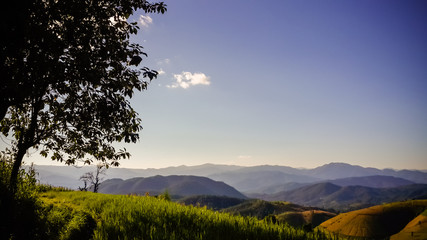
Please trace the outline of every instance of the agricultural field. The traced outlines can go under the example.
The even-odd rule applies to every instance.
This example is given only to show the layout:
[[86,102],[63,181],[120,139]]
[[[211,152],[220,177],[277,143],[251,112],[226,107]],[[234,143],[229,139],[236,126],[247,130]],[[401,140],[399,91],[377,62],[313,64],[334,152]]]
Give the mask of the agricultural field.
[[[64,223],[64,227],[60,231],[63,236],[67,237],[88,234],[92,231],[92,239],[333,239],[319,232],[307,232],[282,224],[276,224],[250,217],[234,216],[227,213],[221,213],[204,208],[189,206],[185,206],[159,198],[144,196],[115,195],[97,194],[86,192],[61,192],[50,191],[41,194],[40,198],[47,208],[54,212],[58,219]],[[69,219],[70,211],[74,217]]]

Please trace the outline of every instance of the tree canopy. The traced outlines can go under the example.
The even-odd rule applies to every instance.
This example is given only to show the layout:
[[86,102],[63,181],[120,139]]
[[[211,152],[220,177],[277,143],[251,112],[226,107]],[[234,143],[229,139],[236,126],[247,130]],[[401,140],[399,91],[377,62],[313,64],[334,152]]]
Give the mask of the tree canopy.
[[128,18],[138,9],[148,13],[164,13],[167,7],[163,2],[151,3],[144,0],[109,0],[91,1],[71,0],[67,1],[51,0],[35,0],[31,1],[12,1],[2,8],[2,21],[1,26],[3,35],[0,56],[2,62],[0,92],[0,128],[2,135],[13,135],[12,147],[6,152],[12,155],[15,161],[11,181],[15,178],[26,152],[31,147],[38,149],[41,155],[68,164],[73,164],[80,160],[87,164],[97,160],[110,165],[119,165],[118,160],[131,156],[125,149],[117,150],[113,147],[112,142],[136,142],[139,138],[138,133],[141,129],[141,120],[129,102],[135,90],[141,91],[147,88],[147,83],[157,76],[157,72],[146,67],[138,68],[143,56],[147,56],[140,44],[130,42],[130,36],[137,33],[139,29],[137,22],[128,22]]

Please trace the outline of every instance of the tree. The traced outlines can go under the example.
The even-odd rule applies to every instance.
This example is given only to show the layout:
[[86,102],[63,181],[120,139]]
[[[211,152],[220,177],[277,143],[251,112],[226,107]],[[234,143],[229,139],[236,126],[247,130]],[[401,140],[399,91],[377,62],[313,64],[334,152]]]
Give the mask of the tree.
[[102,180],[101,175],[105,175],[106,170],[107,170],[105,166],[101,164],[97,164],[95,172],[88,172],[84,174],[80,177],[80,180],[84,182],[84,187],[82,188],[79,187],[80,190],[87,191],[88,187],[93,189],[93,193],[97,193]]
[[141,120],[128,101],[136,90],[141,91],[146,89],[149,81],[157,76],[157,72],[144,67],[138,68],[143,56],[147,56],[141,45],[130,42],[130,36],[137,33],[139,29],[136,22],[126,22],[130,15],[140,9],[147,13],[164,13],[167,7],[163,2],[149,3],[144,0],[120,0],[88,1],[72,0],[66,1],[44,0],[35,0],[13,3],[1,8],[5,12],[10,12],[19,16],[0,24],[11,39],[2,40],[0,58],[2,62],[0,92],[0,132],[6,136],[11,134],[14,138],[11,149],[6,152],[14,157],[14,164],[10,179],[10,188],[15,188],[17,175],[26,151],[32,147],[39,150],[41,155],[70,165],[80,161],[89,164],[95,161],[110,165],[117,166],[120,159],[129,158],[130,154],[124,149],[117,150],[113,147],[112,142],[136,142],[139,138],[138,132],[142,129]]

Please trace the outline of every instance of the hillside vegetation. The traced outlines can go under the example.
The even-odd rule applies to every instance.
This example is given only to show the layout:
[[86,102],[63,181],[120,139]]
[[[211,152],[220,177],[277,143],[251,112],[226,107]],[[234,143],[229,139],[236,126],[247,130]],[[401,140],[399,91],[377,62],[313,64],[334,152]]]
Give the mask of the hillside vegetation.
[[74,216],[70,221],[61,220],[57,222],[64,222],[64,228],[59,230],[64,235],[69,236],[82,232],[81,228],[87,228],[86,232],[92,232],[93,239],[234,239],[328,239],[320,233],[309,233],[284,225],[279,225],[249,217],[235,216],[225,213],[221,213],[202,208],[186,206],[149,196],[133,196],[97,194],[86,192],[46,192],[41,195],[41,199],[48,208],[53,209],[60,214],[64,213],[66,219],[70,212]]
[[405,226],[405,228],[398,233],[391,236],[390,240],[420,240],[427,239],[427,210],[415,218]]
[[[423,230],[425,232],[425,215],[418,216],[421,214],[427,209],[427,200],[410,200],[412,201],[390,203],[390,204],[379,205],[368,208],[341,214],[322,223],[318,228],[324,231],[337,234],[342,237],[351,237],[355,239],[384,239],[401,232],[401,235],[396,235],[395,239],[402,239],[398,237],[406,235],[408,231],[415,232]],[[420,223],[420,227],[416,224]],[[414,220],[418,218],[420,220]]]

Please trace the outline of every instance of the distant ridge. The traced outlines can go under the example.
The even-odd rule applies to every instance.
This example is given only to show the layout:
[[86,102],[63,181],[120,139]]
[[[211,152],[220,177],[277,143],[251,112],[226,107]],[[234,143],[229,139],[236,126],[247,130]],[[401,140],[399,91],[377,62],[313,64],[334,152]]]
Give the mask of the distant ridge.
[[[284,166],[277,166],[265,165],[248,167],[229,165],[206,164],[194,166],[182,166],[154,169],[142,169],[112,168],[108,169],[106,179],[118,178],[127,179],[138,177],[150,177],[158,175],[166,176],[173,175],[188,175],[208,177],[218,181],[222,181],[226,183],[240,191],[247,193],[272,193],[282,190],[286,190],[307,184],[329,180],[345,178],[375,176],[389,176],[404,179],[416,183],[427,184],[427,172],[412,170],[400,170],[368,168],[342,163],[331,163],[312,169],[301,169]],[[87,167],[77,168],[70,166],[48,166],[36,165],[36,169],[39,173],[38,178],[41,183],[50,184],[56,186],[63,186],[75,189],[83,184],[77,179],[86,172],[94,170],[93,166]]]
[[225,196],[235,198],[245,199],[245,196],[232,187],[222,182],[214,181],[206,177],[190,176],[181,176],[173,175],[171,176],[158,176],[143,178],[144,177],[136,178],[132,178],[127,180],[115,179],[107,180],[101,183],[99,190],[100,193],[117,194],[134,194],[143,195],[147,193],[151,195],[158,195],[167,190],[171,195],[180,197],[196,195],[206,195]]
[[414,184],[416,183],[402,178],[399,178],[391,176],[376,175],[374,176],[353,177],[337,179],[332,180],[328,180],[330,183],[341,186],[362,186],[376,188],[390,188],[404,186]]

